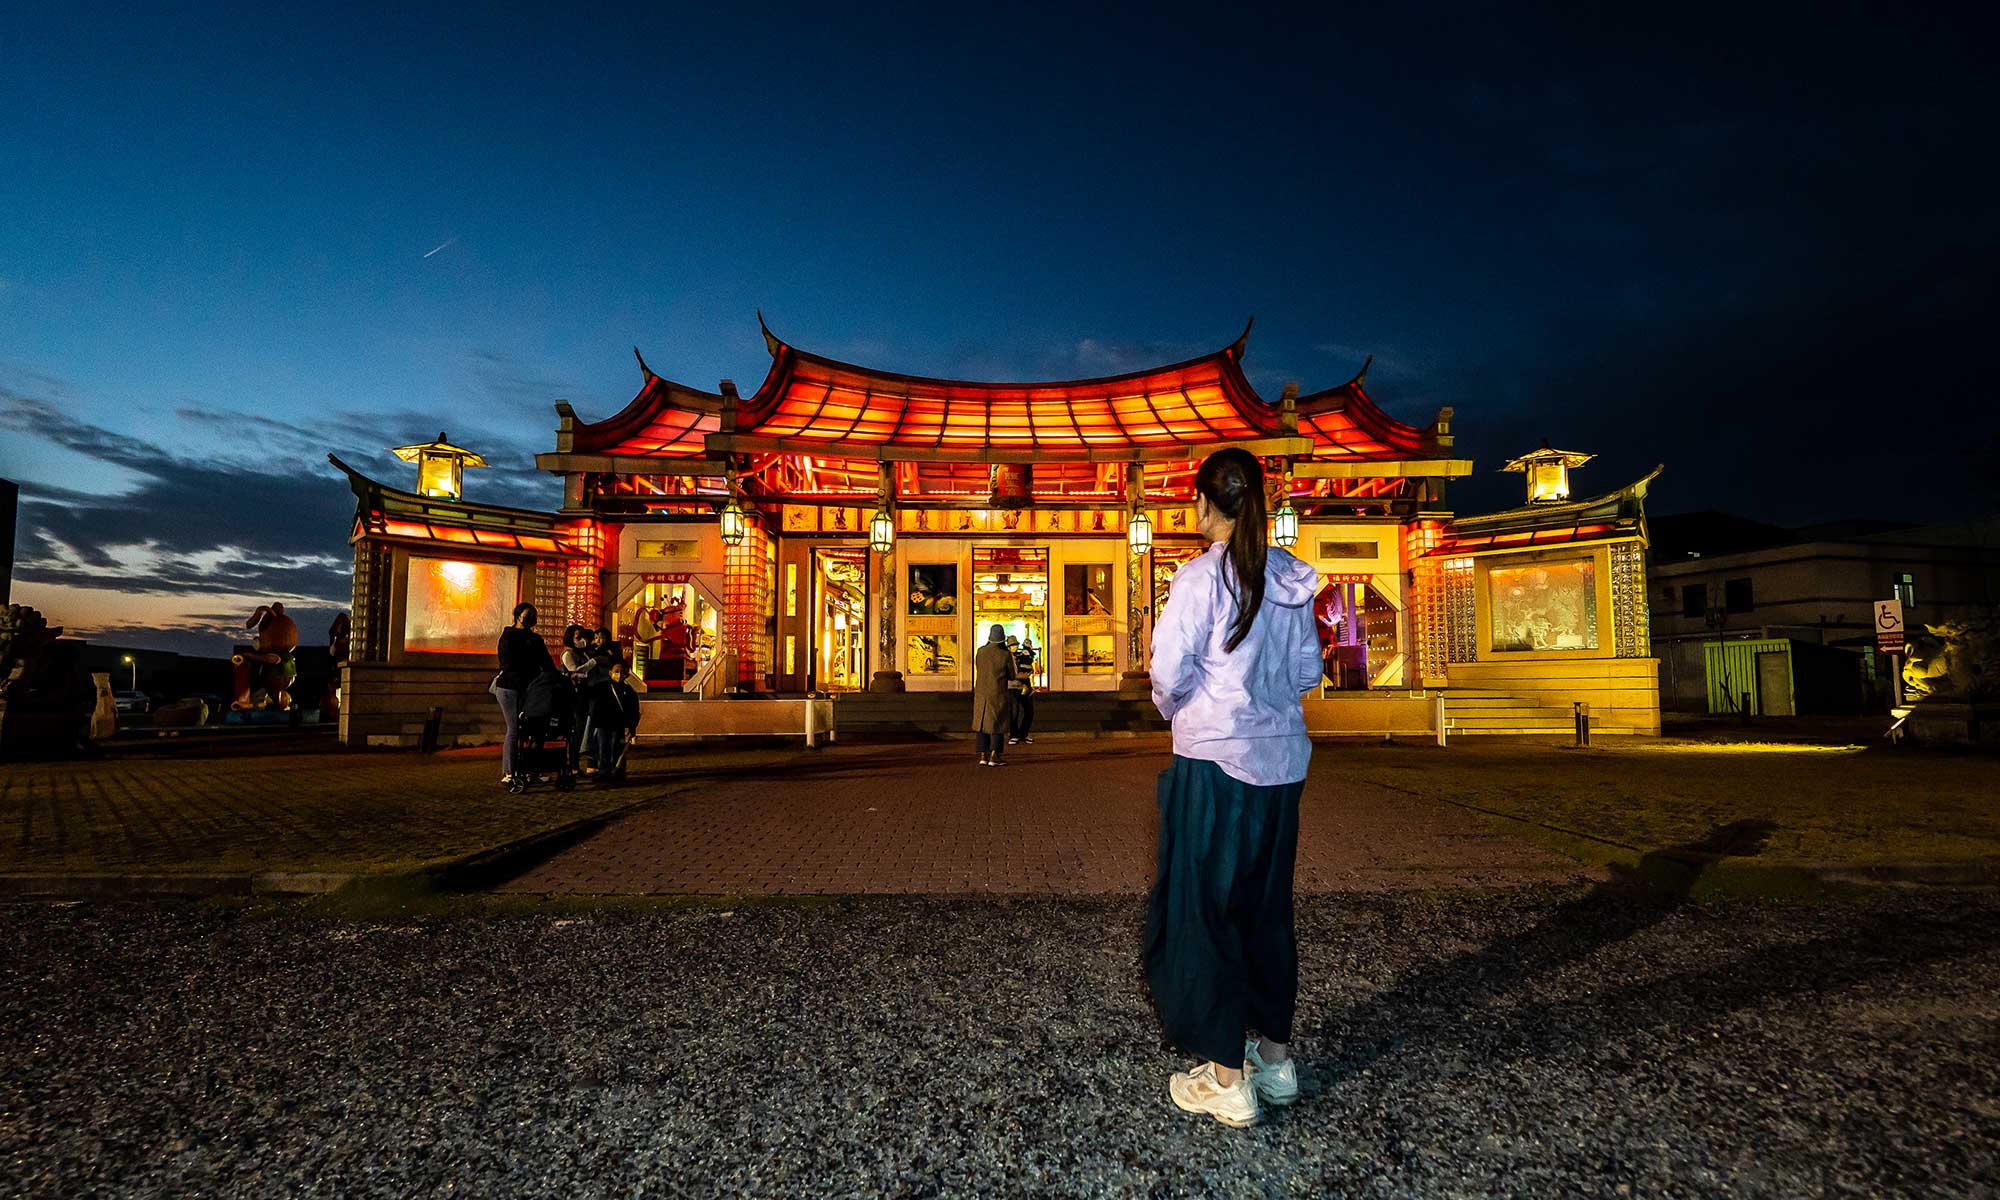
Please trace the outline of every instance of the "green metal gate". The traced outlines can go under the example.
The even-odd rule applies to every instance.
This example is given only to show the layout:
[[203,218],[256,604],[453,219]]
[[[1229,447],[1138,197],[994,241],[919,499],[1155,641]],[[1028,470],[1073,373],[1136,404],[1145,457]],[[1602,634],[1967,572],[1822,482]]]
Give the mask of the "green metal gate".
[[1795,697],[1796,689],[1789,639],[1758,639],[1704,643],[1704,653],[1709,713],[1742,713],[1746,693],[1749,713],[1756,714],[1764,709],[1758,681],[1758,654],[1763,653],[1781,653],[1785,655],[1788,689]]

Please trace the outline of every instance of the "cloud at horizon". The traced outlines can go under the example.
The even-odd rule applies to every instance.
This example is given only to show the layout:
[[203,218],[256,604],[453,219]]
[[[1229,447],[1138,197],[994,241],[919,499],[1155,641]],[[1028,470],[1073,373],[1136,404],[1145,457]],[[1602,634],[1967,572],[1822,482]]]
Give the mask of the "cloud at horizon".
[[[282,601],[303,624],[324,624],[350,605],[352,560],[346,541],[355,501],[346,479],[325,460],[329,452],[392,486],[413,470],[382,447],[430,439],[465,414],[439,410],[337,412],[310,430],[266,415],[182,405],[147,438],[73,415],[84,404],[63,381],[32,372],[0,369],[0,428],[21,450],[38,443],[85,467],[65,475],[68,485],[23,478],[14,571],[15,602],[33,604],[72,633],[194,653],[224,654],[257,604]],[[548,408],[542,378],[519,371],[507,356],[486,351],[475,354],[471,367],[498,427],[473,438],[495,466],[470,473],[467,492],[495,503],[547,508],[559,498],[560,485],[535,469],[530,411]]]

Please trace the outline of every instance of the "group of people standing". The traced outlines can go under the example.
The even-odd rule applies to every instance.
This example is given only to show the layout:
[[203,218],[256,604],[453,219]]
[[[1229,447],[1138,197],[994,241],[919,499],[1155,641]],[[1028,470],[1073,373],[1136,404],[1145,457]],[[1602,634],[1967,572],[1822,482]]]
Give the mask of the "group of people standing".
[[516,773],[515,750],[525,695],[539,684],[556,683],[567,710],[569,768],[591,775],[622,773],[625,744],[639,722],[638,696],[627,681],[629,670],[621,647],[607,628],[592,630],[576,623],[565,627],[560,665],[550,656],[545,639],[535,631],[538,615],[534,605],[524,602],[514,607],[511,624],[501,632],[497,648],[499,670],[490,687],[500,706],[507,730],[502,749],[502,783],[510,782]]
[[1035,647],[1007,634],[1002,624],[990,624],[986,642],[976,654],[973,726],[978,755],[978,766],[1006,766],[1005,747],[1010,744],[1031,743],[1035,709],[1034,677],[1036,665]]

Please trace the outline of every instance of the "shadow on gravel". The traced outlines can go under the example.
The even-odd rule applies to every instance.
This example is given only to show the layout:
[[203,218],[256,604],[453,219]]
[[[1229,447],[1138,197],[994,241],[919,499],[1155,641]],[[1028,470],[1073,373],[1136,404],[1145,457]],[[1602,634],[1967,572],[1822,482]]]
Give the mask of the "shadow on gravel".
[[[1527,929],[1474,951],[1412,971],[1387,990],[1328,1018],[1314,1034],[1323,1048],[1309,1092],[1330,1092],[1406,1044],[1435,1041],[1476,1043],[1488,1056],[1527,1057],[1570,1052],[1650,1027],[1680,1023],[1703,1025],[1768,1000],[1829,991],[1989,947],[2000,937],[2000,909],[1976,904],[1947,919],[1912,916],[1909,912],[1857,910],[1839,934],[1790,944],[1753,946],[1704,970],[1648,979],[1606,971],[1606,990],[1572,988],[1556,999],[1512,994],[1555,984],[1559,973],[1668,919],[1684,906],[1702,875],[1724,859],[1759,854],[1776,826],[1758,820],[1719,826],[1699,841],[1647,854],[1636,866],[1613,867],[1611,879],[1556,907]],[[1486,1018],[1468,1023],[1468,1010]]]

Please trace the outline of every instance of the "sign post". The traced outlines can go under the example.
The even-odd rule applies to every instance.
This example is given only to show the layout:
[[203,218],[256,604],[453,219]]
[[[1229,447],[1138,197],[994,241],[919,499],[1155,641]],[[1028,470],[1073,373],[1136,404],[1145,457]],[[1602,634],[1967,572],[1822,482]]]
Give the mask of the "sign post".
[[1874,612],[1873,621],[1878,651],[1889,655],[1892,678],[1892,707],[1901,709],[1904,704],[1903,683],[1901,675],[1901,658],[1905,648],[1906,634],[1901,599],[1897,598],[1876,601],[1873,606]]

